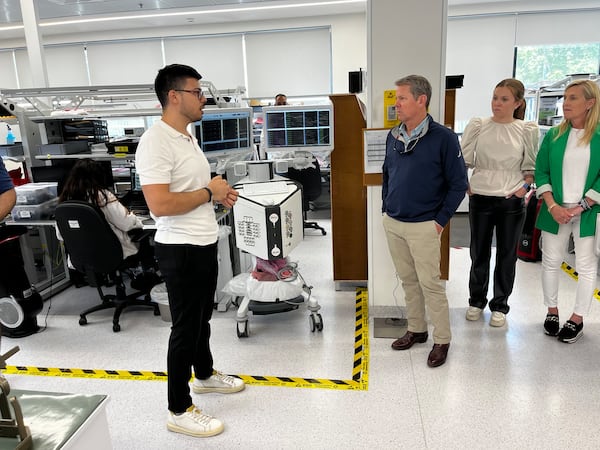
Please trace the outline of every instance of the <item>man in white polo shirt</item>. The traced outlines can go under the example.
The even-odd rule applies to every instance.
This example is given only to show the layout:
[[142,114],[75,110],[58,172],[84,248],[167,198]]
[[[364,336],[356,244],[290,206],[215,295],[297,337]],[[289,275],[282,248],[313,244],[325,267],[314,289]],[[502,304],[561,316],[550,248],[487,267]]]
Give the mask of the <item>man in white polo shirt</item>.
[[155,80],[155,92],[162,106],[163,116],[141,137],[136,154],[136,168],[149,209],[156,222],[155,252],[168,292],[172,323],[167,359],[168,381],[168,430],[201,437],[219,434],[225,429],[221,421],[204,413],[193,404],[188,383],[194,370],[192,389],[195,393],[217,392],[230,393],[244,390],[243,380],[214,371],[210,344],[210,320],[212,313],[218,273],[217,254],[218,227],[212,202],[219,202],[230,209],[239,195],[221,176],[211,177],[210,167],[194,136],[187,131],[188,124],[201,119],[206,101],[200,86],[201,75],[190,66],[172,64],[160,70]]

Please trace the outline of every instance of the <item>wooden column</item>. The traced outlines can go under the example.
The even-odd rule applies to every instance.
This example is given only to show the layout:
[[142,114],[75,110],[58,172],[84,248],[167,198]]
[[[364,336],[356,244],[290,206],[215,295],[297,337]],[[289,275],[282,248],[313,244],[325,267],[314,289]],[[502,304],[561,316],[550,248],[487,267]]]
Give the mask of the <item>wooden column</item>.
[[366,126],[366,121],[363,115],[364,106],[354,94],[330,95],[334,108],[334,150],[331,154],[331,209],[333,252],[333,281],[366,281],[368,263],[367,254],[366,189],[363,185],[363,172],[362,131]]

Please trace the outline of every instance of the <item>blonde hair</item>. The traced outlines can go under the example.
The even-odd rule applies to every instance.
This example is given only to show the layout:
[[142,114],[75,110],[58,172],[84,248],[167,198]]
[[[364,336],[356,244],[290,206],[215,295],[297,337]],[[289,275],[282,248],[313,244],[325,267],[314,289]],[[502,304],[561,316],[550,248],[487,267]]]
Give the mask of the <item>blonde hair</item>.
[[[584,133],[580,140],[580,144],[589,144],[600,121],[600,88],[596,82],[589,80],[580,79],[572,82],[565,88],[565,95],[569,89],[576,86],[581,86],[585,100],[589,100],[594,99],[595,101],[591,108],[588,111],[584,126]],[[558,132],[555,138],[555,141],[568,130],[571,124],[568,120],[564,119],[563,120],[558,127]]]

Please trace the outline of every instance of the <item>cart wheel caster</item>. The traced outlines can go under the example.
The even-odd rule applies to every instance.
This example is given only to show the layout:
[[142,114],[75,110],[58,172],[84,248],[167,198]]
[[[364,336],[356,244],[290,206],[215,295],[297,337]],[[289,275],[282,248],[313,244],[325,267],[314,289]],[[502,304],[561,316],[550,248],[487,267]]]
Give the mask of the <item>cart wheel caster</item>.
[[113,332],[119,332],[121,329],[120,324],[116,323],[118,324],[113,324]]
[[87,324],[87,318],[84,316],[80,316],[79,323],[82,327],[83,326]]
[[237,323],[237,334],[238,338],[245,338],[249,337],[249,332],[248,321],[246,320],[247,321]]
[[316,315],[317,319],[316,320],[316,325],[317,331],[321,332],[323,329],[323,322],[322,317],[318,312]]
[[314,333],[318,327],[317,323],[319,322],[315,319],[315,315],[314,314],[310,314],[312,315],[309,315],[309,319],[310,331]]

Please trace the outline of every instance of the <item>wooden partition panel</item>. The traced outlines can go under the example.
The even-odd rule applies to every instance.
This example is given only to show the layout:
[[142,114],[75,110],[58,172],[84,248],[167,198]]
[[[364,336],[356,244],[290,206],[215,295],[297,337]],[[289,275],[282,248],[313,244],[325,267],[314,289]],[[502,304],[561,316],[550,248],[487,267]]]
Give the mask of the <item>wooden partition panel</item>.
[[368,259],[367,254],[367,221],[366,188],[363,183],[363,173],[362,130],[367,126],[363,113],[364,109],[356,95],[350,94],[330,95],[334,108],[334,139],[335,149],[331,154],[331,202],[334,281],[362,281],[367,280]]

